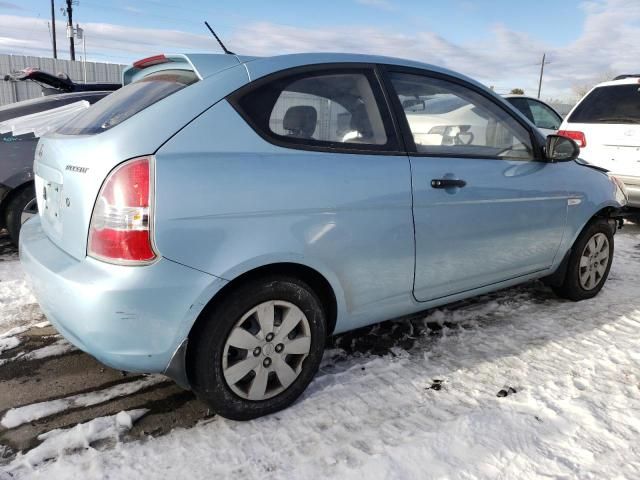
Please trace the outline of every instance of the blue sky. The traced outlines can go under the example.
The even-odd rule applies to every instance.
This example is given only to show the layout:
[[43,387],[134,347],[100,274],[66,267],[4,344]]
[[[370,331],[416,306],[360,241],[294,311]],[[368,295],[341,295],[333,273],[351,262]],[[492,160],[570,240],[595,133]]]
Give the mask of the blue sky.
[[[579,0],[542,0],[526,2],[477,0],[424,1],[416,0],[368,0],[307,2],[283,0],[209,1],[197,0],[182,3],[178,0],[161,1],[157,0],[115,1],[81,0],[74,10],[78,22],[98,22],[141,27],[182,30],[200,34],[203,29],[202,21],[206,19],[223,34],[244,24],[264,21],[296,27],[314,27],[364,25],[404,31],[419,29],[432,31],[456,41],[466,41],[477,37],[478,32],[486,31],[493,25],[501,23],[518,31],[545,38],[551,43],[559,45],[579,35],[585,17]],[[13,0],[0,3],[0,12],[26,16],[37,16],[48,19],[50,9],[48,0]],[[63,19],[60,10],[65,1],[56,0],[56,14],[59,20]],[[12,4],[19,8],[1,8],[3,4]]]
[[[165,51],[216,51],[202,22],[207,18],[231,50],[241,53],[264,55],[314,50],[377,53],[426,61],[460,71],[500,90],[520,87],[530,94],[535,94],[540,58],[545,51],[551,63],[546,67],[545,90],[547,97],[569,97],[578,84],[593,82],[608,74],[639,70],[640,49],[631,38],[640,38],[640,0],[541,0],[528,2],[472,0],[351,0],[312,2],[288,1],[206,1],[112,0],[81,0],[74,10],[74,21],[85,27],[89,60],[129,63],[138,58]],[[0,53],[50,55],[50,39],[47,32],[51,4],[46,0],[0,0]],[[63,0],[55,0],[60,56],[68,59],[68,43],[64,35]]]

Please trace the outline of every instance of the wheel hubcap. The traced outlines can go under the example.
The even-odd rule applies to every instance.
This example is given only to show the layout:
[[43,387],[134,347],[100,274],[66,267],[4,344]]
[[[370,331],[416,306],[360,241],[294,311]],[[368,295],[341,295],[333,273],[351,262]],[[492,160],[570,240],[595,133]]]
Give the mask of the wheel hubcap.
[[586,290],[593,290],[601,283],[604,276],[610,260],[609,243],[607,236],[602,233],[596,233],[587,243],[582,253],[579,266],[579,279],[581,287]]
[[235,394],[244,399],[258,401],[274,397],[288,388],[296,379],[302,371],[303,363],[310,351],[311,343],[311,335],[309,323],[303,312],[291,302],[276,300],[261,303],[245,313],[232,329],[225,343],[222,360],[223,375],[227,384]]
[[30,218],[38,214],[37,205],[37,200],[34,198],[27,203],[24,208],[21,214],[21,224],[23,224]]

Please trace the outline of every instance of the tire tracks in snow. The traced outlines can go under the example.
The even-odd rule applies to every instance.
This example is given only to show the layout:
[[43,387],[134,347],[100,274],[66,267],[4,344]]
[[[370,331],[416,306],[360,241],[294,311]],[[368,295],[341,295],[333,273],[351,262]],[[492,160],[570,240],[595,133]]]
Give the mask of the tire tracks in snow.
[[[325,445],[334,461],[356,468],[364,457],[402,446],[406,437],[420,439],[489,404],[497,412],[506,401],[517,406],[523,397],[538,407],[534,415],[530,405],[520,404],[524,423],[533,427],[559,413],[554,396],[568,402],[580,400],[584,391],[615,391],[618,379],[602,381],[598,371],[611,370],[611,375],[620,375],[610,364],[626,364],[630,358],[638,364],[640,355],[631,350],[621,353],[615,341],[621,337],[636,338],[640,329],[640,314],[628,301],[634,293],[625,291],[628,281],[640,285],[640,261],[633,259],[637,274],[630,267],[612,270],[611,280],[585,316],[585,306],[559,300],[538,282],[461,302],[405,321],[387,322],[332,338],[318,376],[296,408],[310,408],[313,416],[305,420],[317,434],[325,431],[332,443],[345,445],[340,453]],[[20,344],[1,353],[0,359],[12,359],[0,367],[3,388],[0,397],[0,419],[12,408],[29,408],[38,403],[58,401],[69,407],[6,430],[0,427],[0,443],[9,448],[0,449],[0,465],[19,451],[27,451],[39,445],[38,436],[52,430],[70,428],[94,418],[112,416],[123,410],[149,409],[126,436],[128,440],[164,435],[176,427],[191,427],[211,414],[193,395],[166,381],[144,387],[141,376],[123,374],[103,366],[84,353],[75,350],[42,358],[30,354],[61,341],[52,329],[33,329],[19,334]],[[94,404],[77,405],[70,399],[119,387],[124,393]],[[365,438],[370,425],[358,421],[372,416],[384,419],[377,427],[383,440],[368,442],[354,440],[361,431]],[[620,421],[611,444],[620,444],[620,436],[635,426]],[[496,393],[508,383],[519,392],[504,399],[496,399]],[[636,246],[627,240],[615,261],[626,262],[619,257],[636,251]],[[570,471],[576,463],[554,451],[558,462]],[[626,379],[631,390],[639,388],[637,374],[630,370]],[[523,450],[533,440],[518,433],[513,440]],[[575,436],[586,443],[593,442],[579,428]],[[337,412],[336,398],[352,399]],[[292,438],[291,456],[303,455]],[[611,426],[611,420],[604,414],[597,421]],[[429,387],[438,379],[443,386],[437,391]],[[125,388],[127,384],[143,386],[140,390]],[[281,413],[285,417],[296,416],[294,411]],[[279,434],[286,438],[290,433],[283,429]],[[384,397],[386,403],[381,406],[378,397]],[[595,359],[585,355],[593,350]],[[316,440],[306,440],[310,448]]]

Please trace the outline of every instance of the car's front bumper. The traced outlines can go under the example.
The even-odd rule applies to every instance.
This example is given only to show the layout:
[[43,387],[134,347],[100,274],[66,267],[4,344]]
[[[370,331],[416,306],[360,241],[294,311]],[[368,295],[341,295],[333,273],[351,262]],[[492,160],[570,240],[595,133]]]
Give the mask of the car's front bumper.
[[625,185],[628,197],[628,202],[627,207],[640,208],[640,177],[634,176],[616,175]]
[[210,295],[224,285],[223,280],[163,258],[148,266],[121,266],[104,263],[88,257],[80,261],[68,255],[49,240],[41,228],[39,216],[25,222],[20,237],[20,258],[43,312],[59,332],[72,343],[105,364],[118,369],[139,372],[164,372],[176,350],[182,343]]

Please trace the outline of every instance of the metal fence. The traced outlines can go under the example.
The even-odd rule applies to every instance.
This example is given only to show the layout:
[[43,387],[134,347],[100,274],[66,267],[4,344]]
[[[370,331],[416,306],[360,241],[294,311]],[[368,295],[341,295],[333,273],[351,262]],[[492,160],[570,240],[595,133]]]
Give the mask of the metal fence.
[[[32,81],[16,82],[1,81],[5,74],[29,67],[34,67],[52,73],[65,73],[75,82],[84,82],[84,62],[41,57],[0,54],[0,106],[11,103],[41,96],[43,91],[40,86]],[[86,68],[87,82],[120,82],[124,65],[90,62],[86,62]]]

